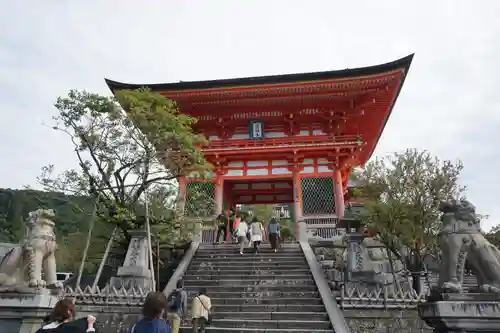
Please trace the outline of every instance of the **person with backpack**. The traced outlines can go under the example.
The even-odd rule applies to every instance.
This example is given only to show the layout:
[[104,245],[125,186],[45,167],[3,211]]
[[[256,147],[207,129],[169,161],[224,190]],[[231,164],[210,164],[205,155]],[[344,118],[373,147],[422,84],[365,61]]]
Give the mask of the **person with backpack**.
[[274,252],[278,252],[277,251],[279,245],[280,231],[280,227],[279,222],[277,218],[274,217],[269,221],[268,226],[268,233],[269,241]]
[[222,242],[224,243],[226,241],[227,233],[227,229],[229,221],[229,218],[224,214],[219,214],[216,220],[218,226],[215,244],[219,244],[220,242],[220,236],[223,236]]
[[144,317],[139,322],[132,327],[130,333],[172,333],[171,328],[167,322],[161,319],[164,311],[167,305],[167,297],[161,292],[150,292],[147,296],[144,303],[142,311]]
[[183,281],[179,280],[176,285],[176,289],[170,294],[167,300],[167,319],[170,324],[172,329],[172,333],[178,333],[180,329],[180,325],[182,320],[187,312],[187,293],[183,289]]
[[197,296],[193,299],[192,308],[192,333],[205,333],[205,326],[212,324],[211,323],[211,309],[212,311],[211,299],[207,296],[207,292],[206,288],[201,288]]

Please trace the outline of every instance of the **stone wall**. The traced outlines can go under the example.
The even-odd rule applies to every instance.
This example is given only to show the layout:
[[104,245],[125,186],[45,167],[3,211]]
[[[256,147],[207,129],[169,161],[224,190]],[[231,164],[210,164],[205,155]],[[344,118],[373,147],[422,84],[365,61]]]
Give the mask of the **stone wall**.
[[3,319],[0,319],[0,333],[17,333],[20,331],[22,323],[22,319],[21,318],[15,319],[6,318],[8,319],[1,318]]
[[325,277],[329,284],[332,289],[337,290],[341,287],[339,287],[343,280],[342,273],[345,264],[343,259],[344,255],[343,256],[344,249],[336,249],[325,247],[315,247],[313,250],[320,265],[323,269]]
[[97,328],[100,333],[128,333],[131,328],[141,317],[141,307],[135,306],[118,305],[114,306],[110,305],[106,306],[95,306],[86,305],[82,306],[78,306],[78,317],[83,317],[87,315],[94,315],[97,319]]
[[[389,299],[385,299],[383,294],[377,294],[377,290],[365,293],[363,286],[356,286],[356,282],[351,286],[343,286],[343,282],[342,271],[345,266],[345,256],[343,248],[317,247],[314,250],[317,259],[324,271],[325,276],[329,283],[333,294],[338,295],[337,300],[341,306],[345,306],[343,313],[352,333],[396,333],[403,332],[407,333],[422,332],[432,332],[432,329],[427,326],[419,317],[415,307],[409,307],[404,309],[398,308],[396,304],[402,304],[406,303],[411,304],[414,300],[405,298],[405,295],[392,295]],[[355,292],[351,293],[343,288],[354,288]],[[344,292],[344,300],[339,296],[341,292]]]
[[[134,306],[117,305],[113,306],[99,306],[77,305],[77,318],[85,317],[90,314],[96,316],[97,320],[96,325],[99,333],[127,333],[130,329],[141,317],[141,308]],[[49,314],[52,309],[17,308],[12,308],[0,307],[0,333],[33,333],[43,325],[43,318]]]
[[343,311],[346,320],[351,329],[351,333],[431,333],[432,329],[425,324],[419,317],[416,309],[392,309],[388,310],[364,309],[351,309]]

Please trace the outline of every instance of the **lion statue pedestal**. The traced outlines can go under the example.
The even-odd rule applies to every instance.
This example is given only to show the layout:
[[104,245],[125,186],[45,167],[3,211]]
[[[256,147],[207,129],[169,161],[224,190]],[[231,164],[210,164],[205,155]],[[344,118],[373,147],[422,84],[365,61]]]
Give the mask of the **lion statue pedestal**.
[[55,224],[52,220],[55,216],[54,211],[40,209],[29,214],[27,233],[24,239],[19,245],[12,248],[0,261],[0,332],[34,332],[41,326],[43,319],[52,309],[58,300],[62,290],[62,284],[56,281],[56,263],[54,254],[56,247],[56,239],[54,231]]
[[[438,286],[433,290],[426,303],[421,304],[418,309],[420,317],[437,332],[500,332],[500,251],[486,240],[480,230],[479,221],[475,212],[475,206],[465,199],[442,202],[440,206],[442,229],[438,236],[438,241],[442,252]],[[472,292],[465,293],[462,288],[465,263],[467,259],[478,282],[477,289]]]

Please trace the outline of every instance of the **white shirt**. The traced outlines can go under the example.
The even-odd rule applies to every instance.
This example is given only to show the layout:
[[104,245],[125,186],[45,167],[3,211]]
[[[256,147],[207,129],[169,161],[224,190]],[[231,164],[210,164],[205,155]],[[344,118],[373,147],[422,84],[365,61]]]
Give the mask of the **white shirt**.
[[237,236],[240,237],[246,237],[246,235],[248,231],[248,226],[246,222],[242,221],[241,221],[238,226],[236,232]]
[[199,295],[193,299],[192,308],[192,317],[195,318],[199,318],[204,317],[207,321],[209,318],[209,310],[210,312],[212,306],[211,304],[211,300],[208,296],[204,295]]

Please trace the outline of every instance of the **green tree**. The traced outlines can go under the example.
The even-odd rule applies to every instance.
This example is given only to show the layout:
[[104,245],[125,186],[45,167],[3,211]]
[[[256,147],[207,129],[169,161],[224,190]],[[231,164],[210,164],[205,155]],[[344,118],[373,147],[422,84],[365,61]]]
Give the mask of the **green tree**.
[[257,204],[259,205],[254,205],[252,209],[253,215],[255,216],[265,224],[274,216],[274,209],[275,205],[269,204]]
[[499,248],[500,248],[500,225],[496,225],[498,226],[494,226],[489,232],[485,233],[485,238],[492,244]]
[[26,201],[24,193],[17,191],[18,192],[13,192],[11,197],[10,204],[7,216],[7,219],[11,224],[10,230],[12,234],[12,240],[16,242],[20,240],[24,235],[24,231],[25,225],[24,220],[23,203]]
[[[415,149],[408,149],[400,153],[394,153],[384,158],[378,158],[368,164],[354,174],[354,179],[360,186],[360,191],[366,202],[365,211],[361,214],[361,218],[364,223],[377,231],[381,240],[396,257],[404,262],[409,270],[416,273],[421,272],[424,268],[424,261],[426,257],[437,253],[436,236],[440,229],[439,212],[438,206],[441,201],[460,197],[466,189],[457,182],[464,165],[459,161],[455,162],[446,160],[442,161],[425,151],[419,151]],[[414,279],[414,290],[420,291],[419,279]]]
[[[207,143],[204,137],[193,132],[192,126],[197,120],[181,113],[174,102],[165,98],[159,94],[146,89],[116,92],[116,99],[81,91],[71,90],[67,97],[59,97],[55,105],[59,112],[55,119],[54,130],[65,133],[73,144],[79,168],[67,170],[56,176],[53,165],[42,167],[42,175],[37,179],[46,190],[62,192],[68,194],[93,197],[97,208],[97,219],[102,219],[118,227],[128,243],[129,237],[127,230],[144,226],[144,197],[149,190],[158,191],[165,187],[165,192],[172,193],[171,188],[176,187],[176,179],[191,170],[208,170],[209,166],[198,148]],[[158,223],[175,223],[174,219],[151,221]]]

